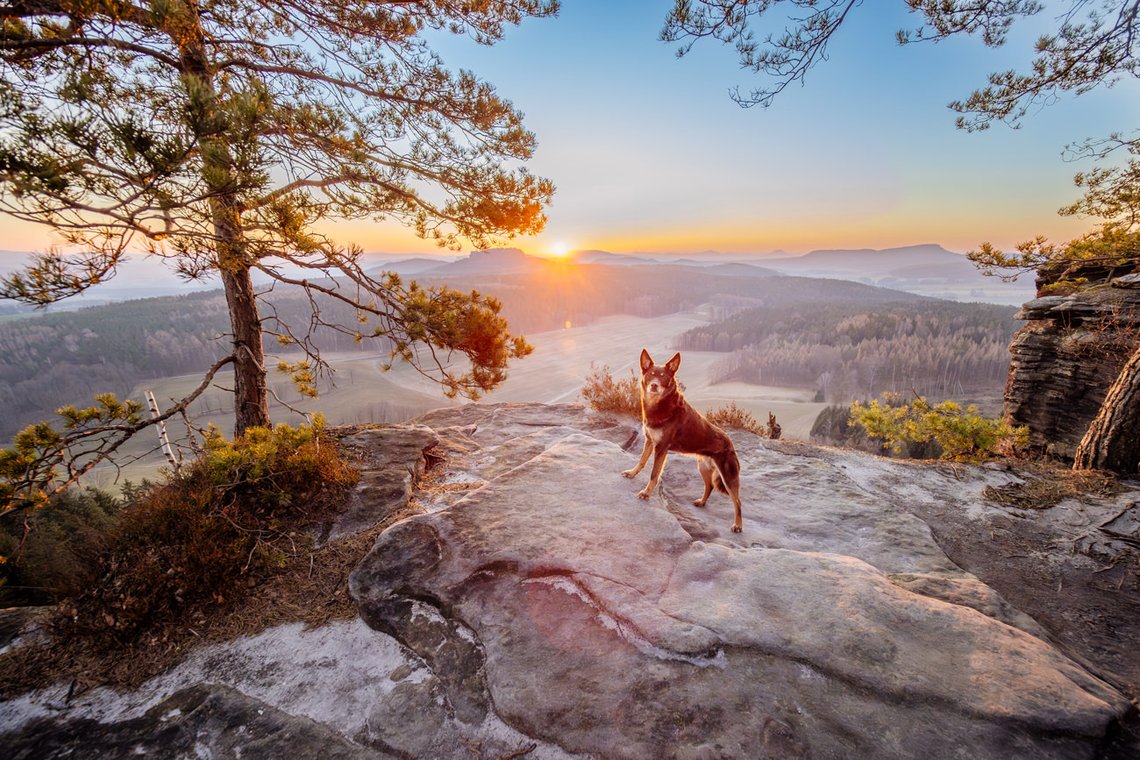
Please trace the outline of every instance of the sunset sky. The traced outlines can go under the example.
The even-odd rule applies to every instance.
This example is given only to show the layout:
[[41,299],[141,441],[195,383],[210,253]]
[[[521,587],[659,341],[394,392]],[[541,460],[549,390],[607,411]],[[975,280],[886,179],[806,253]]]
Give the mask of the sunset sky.
[[[1026,70],[1036,36],[1056,24],[1047,14],[1018,25],[1004,49],[992,51],[973,38],[898,47],[894,32],[917,25],[900,0],[877,0],[857,8],[830,48],[830,59],[809,73],[806,87],[791,86],[770,109],[742,109],[727,97],[731,86],[754,87],[753,76],[738,69],[734,51],[709,42],[682,60],[657,37],[670,1],[566,0],[559,18],[525,22],[496,47],[482,48],[460,38],[440,38],[437,47],[449,67],[474,70],[523,111],[540,144],[529,170],[552,179],[558,187],[544,234],[510,243],[534,253],[548,254],[558,246],[628,252],[801,252],[824,247],[884,247],[930,242],[964,252],[986,239],[1002,247],[1039,234],[1067,240],[1091,226],[1091,221],[1058,217],[1055,210],[1078,196],[1071,175],[1086,166],[1061,160],[1065,144],[1140,125],[1140,86],[1133,80],[1077,98],[1070,96],[1030,117],[1019,131],[1001,125],[974,135],[956,129],[946,103],[985,83],[986,73],[1011,67]],[[359,222],[328,228],[341,242],[357,242],[368,251],[398,254],[439,252],[398,225]],[[43,249],[51,239],[43,229],[0,218],[4,236],[0,249]]]

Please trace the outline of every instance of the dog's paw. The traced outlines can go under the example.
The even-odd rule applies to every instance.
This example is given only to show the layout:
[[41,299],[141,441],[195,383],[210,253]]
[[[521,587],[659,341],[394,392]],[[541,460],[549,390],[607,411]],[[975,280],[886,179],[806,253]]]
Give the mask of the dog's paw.
[[735,533],[742,533],[742,526],[739,524],[733,524],[732,528],[732,532]]
[[624,477],[632,479],[636,476],[637,472],[634,470],[628,470],[620,472]]
[[641,500],[646,500],[650,497],[650,493],[648,489],[644,489],[639,491],[637,495]]
[[705,499],[698,498],[691,503],[696,507],[704,507],[706,503]]

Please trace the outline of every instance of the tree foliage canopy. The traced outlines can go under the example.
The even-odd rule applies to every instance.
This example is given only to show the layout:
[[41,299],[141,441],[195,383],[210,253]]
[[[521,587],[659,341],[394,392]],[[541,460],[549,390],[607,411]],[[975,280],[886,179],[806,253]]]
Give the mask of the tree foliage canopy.
[[536,144],[513,105],[470,72],[450,73],[423,38],[424,31],[444,29],[490,45],[523,16],[551,14],[558,6],[546,0],[504,0],[497,2],[287,2],[166,0],[137,4],[112,0],[35,1],[9,4],[0,38],[5,73],[0,88],[5,135],[0,152],[5,181],[5,210],[18,217],[51,223],[79,244],[111,254],[136,243],[166,243],[153,251],[174,257],[180,270],[193,276],[216,266],[207,243],[217,238],[215,211],[208,201],[224,192],[233,195],[244,235],[245,254],[258,262],[270,255],[329,266],[344,263],[333,243],[309,231],[322,218],[387,218],[413,225],[419,233],[454,247],[462,237],[480,245],[500,234],[533,232],[543,225],[541,209],[553,190],[550,182],[502,166],[504,161],[529,159]]
[[[985,129],[995,120],[1016,124],[1036,107],[1069,90],[1080,93],[1111,84],[1123,76],[1140,76],[1135,47],[1140,37],[1140,3],[1136,0],[1065,0],[1050,3],[1038,0],[903,0],[918,20],[916,27],[895,32],[899,44],[940,40],[959,34],[977,35],[987,47],[1003,46],[1016,19],[1041,13],[1047,6],[1056,10],[1058,30],[1038,39],[1028,74],[1011,70],[990,74],[988,84],[949,106],[960,113],[958,125],[968,129]],[[803,83],[810,69],[828,57],[828,45],[851,15],[864,4],[862,0],[676,0],[661,34],[664,41],[680,43],[677,55],[686,55],[699,40],[710,38],[736,47],[741,65],[771,82],[733,97],[744,106],[770,106],[776,96],[794,82]]]
[[[987,84],[948,106],[959,114],[956,125],[969,131],[986,129],[998,121],[1017,127],[1026,116],[1067,92],[1078,94],[1113,85],[1122,78],[1140,76],[1136,45],[1140,44],[1140,0],[904,0],[919,22],[914,28],[896,31],[899,44],[942,40],[955,35],[977,35],[987,47],[1003,46],[1016,20],[1050,10],[1058,21],[1055,32],[1039,37],[1027,72],[1010,70],[992,73]],[[663,40],[680,43],[678,55],[686,55],[699,40],[710,38],[736,47],[742,67],[760,75],[766,83],[746,93],[736,92],[733,97],[742,105],[768,107],[791,83],[804,83],[811,68],[827,58],[829,44],[853,13],[859,12],[863,0],[676,0],[662,31]],[[987,243],[969,255],[985,273],[1013,279],[1029,270],[1044,273],[1047,279],[1070,283],[1080,278],[1072,274],[1083,267],[1131,266],[1140,260],[1140,134],[1115,133],[1106,138],[1091,139],[1069,150],[1073,157],[1099,160],[1097,167],[1075,176],[1075,183],[1085,191],[1082,198],[1059,211],[1064,215],[1086,216],[1101,220],[1101,225],[1081,238],[1059,246],[1040,237],[1019,244],[1016,254],[1002,251]],[[1109,164],[1110,154],[1126,155],[1124,162]]]
[[884,394],[881,400],[872,400],[868,403],[854,402],[851,407],[851,424],[862,427],[868,436],[881,442],[883,447],[900,453],[907,443],[936,443],[941,450],[941,458],[957,461],[978,461],[995,456],[1008,455],[1026,447],[1028,440],[1028,430],[1023,427],[1014,428],[1002,420],[983,418],[973,404],[964,408],[954,402],[946,401],[933,405],[920,395],[906,403],[895,394]]
[[[113,0],[10,3],[2,15],[0,91],[0,208],[18,218],[49,224],[63,235],[69,250],[44,255],[28,270],[3,281],[3,295],[36,304],[47,304],[109,279],[127,252],[140,248],[167,259],[187,278],[254,270],[264,279],[327,294],[353,304],[361,322],[339,327],[352,335],[391,335],[402,357],[414,342],[468,354],[477,371],[457,375],[432,362],[450,391],[475,394],[491,387],[523,345],[511,339],[493,301],[440,288],[428,292],[364,271],[360,251],[313,231],[321,220],[363,218],[398,221],[451,248],[466,239],[477,245],[541,229],[553,185],[513,165],[532,156],[536,141],[511,103],[470,72],[450,73],[424,39],[424,32],[444,30],[490,45],[525,17],[556,13],[554,0],[502,0],[495,2],[286,2],[165,0],[141,4]],[[264,328],[315,354],[304,325],[284,325],[268,319]],[[459,322],[447,312],[453,308],[466,314]]]

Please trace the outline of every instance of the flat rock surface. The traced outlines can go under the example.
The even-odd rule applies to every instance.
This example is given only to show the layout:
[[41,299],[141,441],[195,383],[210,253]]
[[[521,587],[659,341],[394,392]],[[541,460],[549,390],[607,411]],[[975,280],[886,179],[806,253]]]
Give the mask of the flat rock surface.
[[[744,470],[745,532],[733,536],[729,500],[715,496],[703,510],[690,506],[701,485],[692,460],[671,457],[659,492],[647,503],[635,497],[639,484],[620,477],[640,448],[632,422],[605,423],[572,407],[501,406],[485,411],[444,463],[440,478],[470,487],[423,494],[429,511],[389,530],[354,574],[350,583],[366,622],[396,637],[425,658],[483,657],[483,666],[465,681],[464,704],[480,701],[520,731],[575,753],[621,757],[1095,757],[1131,705],[1125,694],[1131,675],[1111,685],[1059,649],[1039,622],[947,556],[921,512],[937,503],[968,516],[978,530],[998,510],[980,499],[983,487],[1013,481],[1014,475],[991,469],[909,464],[734,435]],[[422,424],[453,428],[465,417],[460,409],[421,419]]]
[[[116,748],[147,732],[165,699],[226,705],[227,730],[201,729],[214,757],[240,756],[244,745],[233,736],[253,723],[246,697],[274,710],[264,728],[268,747],[285,730],[316,736],[328,730],[349,744],[332,756],[605,758],[1127,758],[1137,751],[1132,700],[1140,691],[1140,616],[1135,545],[1140,489],[1130,485],[1114,498],[1071,500],[1043,512],[1007,509],[982,499],[982,489],[1017,482],[1022,475],[998,468],[909,463],[732,432],[743,468],[744,533],[731,534],[732,508],[727,497],[715,493],[705,508],[691,506],[702,487],[693,459],[671,456],[659,490],[646,502],[635,496],[647,477],[622,478],[640,450],[639,425],[565,405],[506,404],[443,409],[406,426],[351,436],[352,446],[379,449],[342,532],[391,512],[395,491],[435,463],[408,492],[415,515],[386,529],[349,579],[363,620],[306,631],[291,625],[195,653],[180,667],[127,695],[98,690],[68,702],[63,684],[0,705],[0,741],[105,733]],[[202,682],[219,685],[204,693],[184,691]]]

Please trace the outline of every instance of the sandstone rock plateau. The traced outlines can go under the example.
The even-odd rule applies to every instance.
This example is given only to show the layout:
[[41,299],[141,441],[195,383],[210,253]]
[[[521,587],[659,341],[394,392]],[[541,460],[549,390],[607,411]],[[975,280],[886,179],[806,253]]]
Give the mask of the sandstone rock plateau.
[[[1014,483],[1020,476],[1004,469],[909,463],[734,434],[743,469],[744,533],[731,534],[731,504],[718,494],[702,509],[690,505],[701,489],[694,463],[672,456],[659,490],[648,503],[635,497],[643,482],[621,477],[640,449],[638,425],[587,413],[579,406],[503,405],[442,409],[409,426],[360,431],[344,441],[358,450],[406,452],[405,463],[384,455],[365,477],[342,534],[405,506],[409,497],[418,513],[386,530],[349,578],[362,619],[308,631],[290,625],[194,654],[182,666],[128,695],[97,691],[68,703],[60,685],[0,705],[0,741],[14,758],[61,755],[125,757],[135,752],[212,757],[282,756],[480,758],[1088,758],[1129,756],[1140,674],[1135,536],[1140,488],[1034,513],[1001,508],[980,497],[984,486]],[[417,486],[407,487],[409,473],[422,471],[426,450],[435,464]],[[1031,524],[1032,552],[1009,537]]]

